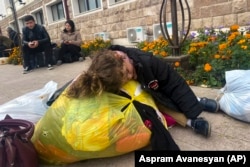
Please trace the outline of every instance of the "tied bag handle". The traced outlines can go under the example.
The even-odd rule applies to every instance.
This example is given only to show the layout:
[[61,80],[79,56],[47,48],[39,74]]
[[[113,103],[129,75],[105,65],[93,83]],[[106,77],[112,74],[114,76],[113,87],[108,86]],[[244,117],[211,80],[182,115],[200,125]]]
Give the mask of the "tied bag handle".
[[[26,134],[27,139],[31,139],[32,136],[34,132],[34,124],[28,121],[19,119],[5,119],[0,121],[0,127],[7,127],[11,129],[5,133],[7,134],[5,135],[11,135],[20,134],[18,135]],[[20,129],[14,129],[10,127],[17,127]],[[19,127],[24,127],[22,128]]]

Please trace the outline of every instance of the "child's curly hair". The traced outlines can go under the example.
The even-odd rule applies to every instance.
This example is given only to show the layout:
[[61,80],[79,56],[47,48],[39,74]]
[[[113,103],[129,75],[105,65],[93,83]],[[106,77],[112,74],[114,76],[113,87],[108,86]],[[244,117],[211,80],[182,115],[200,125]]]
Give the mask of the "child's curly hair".
[[123,68],[123,62],[122,58],[119,58],[114,51],[106,50],[101,50],[103,51],[96,52],[93,56],[92,62],[89,68],[86,72],[84,72],[74,81],[72,83],[69,87],[67,91],[67,96],[74,98],[81,98],[87,96],[91,96],[100,95],[103,91],[112,92],[114,93],[119,91],[123,83],[123,75],[124,77]]

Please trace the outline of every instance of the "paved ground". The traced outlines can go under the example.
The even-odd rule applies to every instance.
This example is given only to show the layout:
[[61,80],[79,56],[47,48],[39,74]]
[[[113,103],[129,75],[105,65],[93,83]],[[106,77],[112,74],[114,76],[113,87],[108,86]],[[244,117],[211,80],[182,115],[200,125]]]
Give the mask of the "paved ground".
[[[250,133],[249,124],[238,121],[222,113],[213,114],[209,113],[202,113],[202,116],[206,117],[211,122],[212,128],[212,133],[211,137],[207,139],[194,133],[191,129],[176,126],[170,129],[170,132],[176,142],[182,150],[250,150]],[[0,91],[0,105],[26,93],[42,88],[50,80],[57,82],[59,87],[87,68],[91,61],[88,57],[84,62],[77,62],[70,64],[64,64],[50,71],[45,68],[38,69],[28,74],[22,74],[22,66],[6,65],[0,65],[0,84],[1,82]],[[89,167],[134,167],[134,153],[130,153],[125,155],[112,158],[90,160],[74,164],[64,165],[68,167],[78,167],[82,166]],[[219,90],[215,89],[196,87],[192,87],[197,96],[205,96],[211,98],[217,97]]]

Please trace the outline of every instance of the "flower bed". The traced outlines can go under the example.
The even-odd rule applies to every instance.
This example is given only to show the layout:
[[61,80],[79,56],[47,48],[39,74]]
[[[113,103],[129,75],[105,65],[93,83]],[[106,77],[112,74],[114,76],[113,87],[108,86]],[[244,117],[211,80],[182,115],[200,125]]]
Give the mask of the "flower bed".
[[[182,53],[188,55],[189,55],[189,62],[190,66],[189,70],[184,70],[181,66],[180,62],[176,62],[174,67],[186,80],[188,84],[193,85],[205,85],[209,87],[221,87],[225,85],[225,71],[233,70],[237,69],[241,69],[245,70],[250,68],[250,31],[246,29],[246,32],[241,32],[238,25],[232,25],[227,33],[221,30],[223,29],[203,28],[198,30],[198,35],[190,34],[182,48]],[[163,39],[156,40],[152,42],[143,42],[138,44],[138,47],[143,50],[153,52],[154,55],[160,57],[165,57],[171,54],[171,50],[168,49],[168,43]],[[162,50],[166,51],[168,53],[160,54]],[[164,43],[166,45],[161,45]]]
[[82,53],[85,57],[88,56],[93,52],[98,50],[107,48],[111,45],[111,41],[109,40],[104,40],[101,38],[95,38],[94,40],[88,41],[84,41],[81,46],[81,51]]
[[8,64],[20,65],[22,64],[21,49],[18,47],[14,47],[10,53],[9,57],[8,58]]

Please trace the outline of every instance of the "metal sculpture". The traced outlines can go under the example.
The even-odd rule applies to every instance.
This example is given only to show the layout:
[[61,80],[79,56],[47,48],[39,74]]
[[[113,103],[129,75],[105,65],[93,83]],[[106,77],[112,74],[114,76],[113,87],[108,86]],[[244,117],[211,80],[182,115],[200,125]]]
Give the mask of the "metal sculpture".
[[[177,7],[177,0],[169,0],[170,2],[171,17],[172,27],[172,39],[170,36],[167,27],[166,23],[167,21],[166,16],[167,0],[163,0],[160,11],[160,25],[163,36],[169,43],[169,47],[172,48],[172,52],[173,56],[180,56],[181,54],[181,49],[182,45],[186,39],[188,35],[190,29],[191,19],[191,14],[189,5],[187,1],[187,0],[179,0],[180,9],[181,13],[181,20],[182,18],[180,29],[178,27]],[[188,21],[187,31],[185,31],[185,16],[184,12],[183,1],[186,5],[187,9],[187,17],[188,15],[187,23]]]

